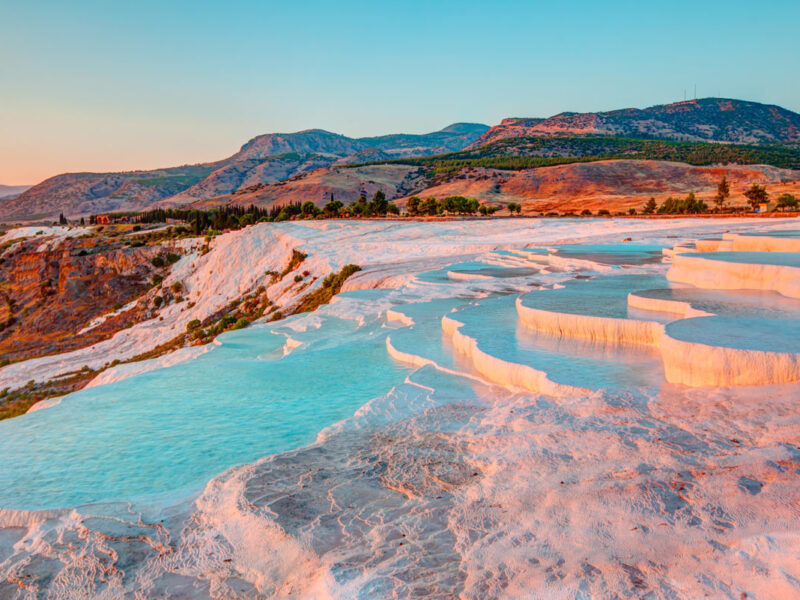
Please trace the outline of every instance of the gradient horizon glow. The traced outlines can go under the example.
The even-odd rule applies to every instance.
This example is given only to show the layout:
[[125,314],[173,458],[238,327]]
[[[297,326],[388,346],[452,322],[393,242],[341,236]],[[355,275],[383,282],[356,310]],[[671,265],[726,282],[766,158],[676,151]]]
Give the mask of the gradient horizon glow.
[[234,1],[230,2],[72,2],[0,0],[0,184],[33,184],[60,172],[133,170],[215,160],[230,155],[255,134],[321,128],[355,137],[399,132],[420,133],[437,130],[457,120],[495,124],[505,117],[544,117],[564,111],[593,111],[667,103],[693,96],[696,83],[698,97],[721,96],[770,103],[800,112],[800,75],[797,63],[796,27],[800,21],[800,1],[635,3],[631,2],[469,2],[335,3]]

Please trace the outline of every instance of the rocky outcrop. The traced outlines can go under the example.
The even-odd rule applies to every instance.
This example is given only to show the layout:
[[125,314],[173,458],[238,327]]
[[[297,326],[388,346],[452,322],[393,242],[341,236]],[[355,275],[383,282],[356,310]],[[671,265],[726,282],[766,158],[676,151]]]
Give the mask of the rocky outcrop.
[[151,259],[163,251],[160,246],[125,248],[111,242],[98,245],[91,239],[67,239],[50,243],[40,237],[19,242],[7,249],[0,259],[0,282],[2,309],[0,313],[0,357],[14,360],[67,351],[90,345],[137,321],[142,316],[135,311],[121,311],[85,333],[80,332],[94,318],[127,304],[150,288],[150,278],[154,270]]

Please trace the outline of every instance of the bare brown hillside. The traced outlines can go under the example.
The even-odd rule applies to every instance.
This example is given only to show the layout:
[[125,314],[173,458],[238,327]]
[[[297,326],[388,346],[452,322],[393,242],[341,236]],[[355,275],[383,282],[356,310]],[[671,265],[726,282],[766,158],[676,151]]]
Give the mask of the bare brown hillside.
[[[669,196],[683,196],[691,192],[705,198],[709,206],[717,185],[724,174],[731,184],[731,205],[746,205],[743,191],[753,183],[766,184],[771,194],[800,191],[800,172],[763,165],[737,165],[702,167],[670,162],[642,160],[612,160],[571,164],[516,171],[503,171],[491,169],[467,169],[448,181],[422,190],[415,195],[442,197],[457,195],[477,198],[482,202],[503,205],[513,201],[522,204],[524,214],[588,210],[626,211],[630,208],[640,209],[651,196],[660,201]],[[404,204],[405,198],[398,202]]]

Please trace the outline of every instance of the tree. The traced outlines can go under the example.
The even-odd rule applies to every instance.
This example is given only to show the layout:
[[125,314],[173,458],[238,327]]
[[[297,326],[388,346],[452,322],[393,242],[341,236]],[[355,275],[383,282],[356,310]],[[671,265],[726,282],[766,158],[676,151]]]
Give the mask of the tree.
[[226,222],[226,229],[237,229],[240,225],[238,217],[234,214],[228,214]]
[[511,215],[515,213],[519,215],[521,212],[522,207],[519,203],[513,202],[509,202],[511,203],[508,203],[507,207]]
[[768,201],[768,194],[765,187],[755,183],[743,193],[744,194],[754,211],[757,210],[760,204]]
[[355,216],[370,216],[371,212],[369,204],[367,202],[365,194],[362,192],[360,196],[356,202],[350,204],[349,209],[351,213]]
[[685,199],[668,197],[657,210],[658,214],[694,214],[706,212],[708,207],[704,201],[697,199],[694,193],[690,192]]
[[80,224],[81,226],[85,226],[85,222],[84,217],[81,217],[80,220]]
[[379,189],[375,193],[372,200],[369,204],[369,213],[377,215],[385,215],[388,209],[388,202],[385,195],[383,191]]
[[398,206],[394,203],[389,203],[388,206],[387,212],[390,214],[394,215],[398,215],[400,214],[400,210]]
[[657,205],[654,197],[651,197],[647,202],[642,210],[643,214],[652,214],[657,210]]
[[796,209],[798,206],[798,199],[793,195],[789,193],[782,193],[777,199],[777,207],[780,209]]
[[305,217],[314,216],[317,211],[316,205],[310,200],[306,200],[302,205],[301,209],[302,213]]
[[429,197],[421,202],[419,206],[419,210],[420,214],[425,215],[434,216],[438,214],[440,206],[435,197]]
[[333,195],[331,195],[331,199],[325,205],[323,209],[324,214],[328,217],[335,217],[339,215],[341,211],[344,207],[343,203],[337,200],[333,199]]
[[718,208],[722,208],[730,194],[730,188],[725,175],[724,174],[717,187],[717,192],[714,198],[714,201]]
[[67,219],[64,216],[62,212],[59,216],[59,224],[62,225],[67,225],[68,223]]
[[417,216],[420,212],[420,208],[421,200],[418,196],[413,196],[408,199],[407,204],[407,211],[409,216]]

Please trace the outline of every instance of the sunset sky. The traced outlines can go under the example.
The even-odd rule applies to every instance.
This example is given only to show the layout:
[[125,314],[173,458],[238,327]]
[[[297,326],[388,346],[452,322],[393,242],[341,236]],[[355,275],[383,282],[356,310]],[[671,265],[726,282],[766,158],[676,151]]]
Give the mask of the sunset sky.
[[493,124],[508,116],[547,116],[563,111],[593,111],[680,101],[684,95],[721,96],[773,103],[800,112],[800,72],[797,40],[800,6],[798,0],[754,2],[443,2],[186,2],[0,1],[0,184],[32,184],[59,172],[126,170],[208,161],[230,155],[255,134],[319,127],[352,136],[434,131],[458,120]]

